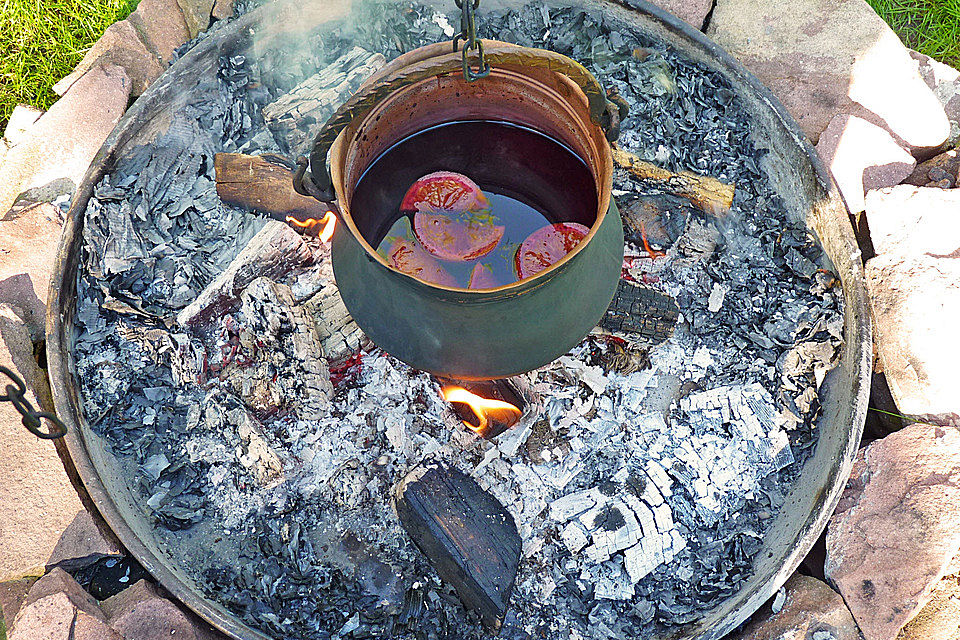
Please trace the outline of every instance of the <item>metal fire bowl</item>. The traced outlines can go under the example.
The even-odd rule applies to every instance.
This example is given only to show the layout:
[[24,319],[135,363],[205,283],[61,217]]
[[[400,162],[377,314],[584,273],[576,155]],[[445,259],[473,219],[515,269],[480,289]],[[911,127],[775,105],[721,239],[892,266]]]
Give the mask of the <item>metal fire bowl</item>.
[[[682,21],[641,0],[558,0],[555,4],[589,5],[622,19],[729,79],[752,118],[751,130],[758,146],[770,149],[763,164],[792,216],[817,234],[833,269],[842,280],[845,304],[844,344],[839,366],[828,375],[821,390],[822,414],[818,424],[819,440],[756,556],[755,572],[737,593],[720,603],[700,620],[677,630],[674,639],[717,640],[746,619],[779,589],[807,554],[824,529],[848,477],[861,435],[868,401],[871,346],[871,329],[859,250],[850,227],[848,213],[834,182],[791,116],[766,88],[731,56]],[[79,188],[66,223],[50,291],[47,320],[48,361],[57,412],[70,429],[64,445],[93,503],[126,547],[159,582],[191,609],[233,638],[269,640],[267,636],[243,624],[226,609],[208,599],[184,571],[187,559],[164,552],[141,504],[133,496],[125,474],[106,444],[91,430],[80,410],[74,351],[76,286],[85,211],[95,185],[128,150],[149,142],[169,126],[170,114],[187,101],[198,79],[216,74],[219,56],[239,54],[257,55],[261,48],[290,37],[290,30],[305,31],[348,13],[350,0],[326,0],[316,3],[279,0],[216,31],[168,69],[130,109],[98,153]],[[486,0],[483,10],[522,5],[526,0]],[[444,10],[453,10],[452,0],[425,0]],[[262,26],[269,21],[274,27],[271,37]],[[261,38],[254,47],[253,34]]]

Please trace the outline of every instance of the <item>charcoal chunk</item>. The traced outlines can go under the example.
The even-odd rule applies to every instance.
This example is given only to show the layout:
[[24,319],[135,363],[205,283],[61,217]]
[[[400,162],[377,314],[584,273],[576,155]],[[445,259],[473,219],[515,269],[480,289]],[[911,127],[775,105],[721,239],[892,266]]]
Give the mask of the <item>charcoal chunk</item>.
[[465,474],[441,465],[431,465],[414,469],[395,488],[394,507],[404,528],[416,545],[427,557],[442,579],[452,585],[466,608],[477,612],[486,628],[496,631],[502,626],[516,577],[522,543],[513,518],[497,500]]
[[678,317],[679,309],[675,301],[669,296],[653,289],[621,280],[612,302],[600,324],[601,328],[614,333],[627,334],[631,340],[641,340],[654,345],[662,342],[669,338],[672,333]]

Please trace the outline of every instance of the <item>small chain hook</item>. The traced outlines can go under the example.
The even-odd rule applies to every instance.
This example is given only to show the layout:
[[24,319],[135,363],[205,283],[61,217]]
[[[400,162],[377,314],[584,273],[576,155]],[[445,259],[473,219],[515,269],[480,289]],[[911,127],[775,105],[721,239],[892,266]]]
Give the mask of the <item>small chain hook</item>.
[[[14,383],[5,386],[5,394],[0,396],[0,402],[9,401],[22,417],[22,423],[32,434],[42,439],[58,439],[67,434],[67,428],[55,414],[47,412],[37,412],[26,397],[27,390],[24,381],[12,370],[0,364],[0,372]],[[44,419],[50,424],[45,431],[42,427]]]
[[[461,31],[454,37],[453,48],[455,52],[460,49],[460,42],[463,41],[465,45],[462,50],[462,67],[464,76],[468,82],[474,82],[489,75],[491,71],[491,67],[485,60],[483,44],[477,37],[476,28],[475,12],[479,8],[480,0],[454,0],[457,7],[462,10],[461,19]],[[477,55],[477,66],[475,70],[470,64],[470,51],[475,51]]]

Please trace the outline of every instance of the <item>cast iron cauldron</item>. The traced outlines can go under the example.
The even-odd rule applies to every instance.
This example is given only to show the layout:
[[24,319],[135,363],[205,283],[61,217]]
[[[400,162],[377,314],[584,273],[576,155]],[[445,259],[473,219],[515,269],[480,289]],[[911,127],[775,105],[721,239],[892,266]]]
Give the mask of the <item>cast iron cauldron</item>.
[[[334,271],[341,298],[357,323],[380,348],[418,369],[463,379],[497,379],[535,369],[554,360],[579,343],[600,320],[611,302],[619,280],[623,256],[623,229],[612,195],[612,158],[605,130],[615,130],[616,115],[596,80],[583,66],[558,53],[484,40],[485,59],[493,66],[489,76],[469,83],[461,70],[461,54],[452,52],[448,42],[423,47],[398,58],[367,81],[318,133],[310,161],[311,175],[302,159],[296,189],[331,204],[340,221],[331,243]],[[475,290],[432,284],[392,268],[366,239],[393,211],[353,210],[353,191],[364,172],[384,151],[407,136],[439,124],[467,120],[499,121],[528,126],[565,144],[588,165],[596,185],[597,205],[594,219],[583,220],[591,230],[584,240],[560,262],[526,279],[493,289]],[[491,173],[531,172],[549,181],[551,168],[519,158],[516,166],[488,168]],[[476,144],[495,144],[490,140],[478,140]],[[483,176],[471,175],[483,185]]]

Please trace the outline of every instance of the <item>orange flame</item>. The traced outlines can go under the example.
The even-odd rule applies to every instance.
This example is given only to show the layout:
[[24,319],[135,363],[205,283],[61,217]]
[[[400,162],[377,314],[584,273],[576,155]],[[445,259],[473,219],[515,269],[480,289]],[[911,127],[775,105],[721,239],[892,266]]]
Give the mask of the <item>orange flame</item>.
[[641,234],[644,247],[648,254],[652,261],[667,254],[664,252],[658,251],[653,249],[650,245],[648,241],[645,227],[645,223],[641,220]]
[[518,420],[523,412],[517,407],[510,403],[494,399],[483,398],[461,387],[455,386],[447,386],[442,389],[441,393],[444,400],[451,403],[455,402],[467,405],[473,413],[477,420],[477,424],[473,424],[464,419],[464,425],[476,432],[482,433],[489,424],[490,419],[496,419],[501,422],[512,424]]
[[300,228],[309,229],[319,224],[325,225],[317,237],[323,242],[328,242],[333,235],[336,225],[336,216],[332,211],[328,211],[322,219],[316,219],[312,218],[302,221],[290,216],[286,216],[286,221],[291,224]]

